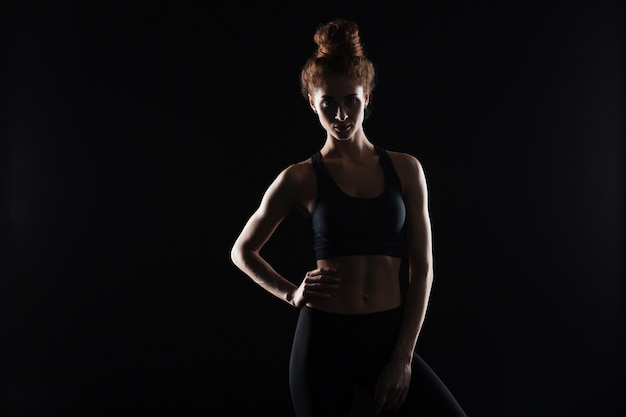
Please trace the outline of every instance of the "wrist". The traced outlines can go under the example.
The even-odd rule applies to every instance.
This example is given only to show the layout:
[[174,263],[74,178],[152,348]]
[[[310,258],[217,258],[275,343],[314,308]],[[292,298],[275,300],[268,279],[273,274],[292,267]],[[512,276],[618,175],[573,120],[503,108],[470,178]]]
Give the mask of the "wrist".
[[414,353],[412,349],[408,352],[405,348],[404,350],[394,350],[392,353],[391,358],[391,362],[393,362],[397,364],[405,364],[410,365],[412,364],[413,356]]

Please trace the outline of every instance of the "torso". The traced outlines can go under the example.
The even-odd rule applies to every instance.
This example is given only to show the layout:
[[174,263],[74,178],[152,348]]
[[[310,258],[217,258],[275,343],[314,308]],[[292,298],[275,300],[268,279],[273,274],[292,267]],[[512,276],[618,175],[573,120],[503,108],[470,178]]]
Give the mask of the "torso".
[[[384,311],[399,307],[402,303],[400,280],[400,258],[382,255],[351,255],[317,260],[317,267],[329,266],[336,268],[338,274],[342,279],[341,285],[333,294],[332,298],[311,300],[306,304],[310,307],[330,312],[345,314],[363,314]],[[335,182],[345,193],[357,198],[372,198],[381,194],[385,186],[383,173],[378,163],[378,157],[364,159],[361,163],[346,162],[340,159],[324,159],[324,163]],[[315,204],[317,185],[314,172],[310,167],[310,159],[301,164],[308,165],[302,203],[303,214],[310,216]]]

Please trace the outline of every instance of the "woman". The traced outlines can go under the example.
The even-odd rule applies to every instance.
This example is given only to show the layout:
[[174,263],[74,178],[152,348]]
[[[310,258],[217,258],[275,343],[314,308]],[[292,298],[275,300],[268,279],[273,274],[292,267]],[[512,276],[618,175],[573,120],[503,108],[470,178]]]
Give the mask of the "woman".
[[[318,48],[301,70],[301,91],[326,133],[325,144],[309,159],[290,165],[279,174],[265,192],[259,206],[246,223],[232,248],[231,257],[234,264],[265,290],[300,310],[291,353],[289,374],[292,399],[297,416],[348,416],[354,408],[354,387],[358,386],[371,395],[376,414],[385,415],[465,416],[464,412],[446,387],[414,351],[425,318],[433,277],[433,259],[426,179],[420,161],[409,154],[386,150],[370,141],[363,128],[375,82],[375,68],[364,52],[356,23],[341,18],[320,26],[313,37]],[[261,256],[260,251],[284,218],[295,209],[310,219],[317,267],[307,272],[298,286],[280,274]],[[400,278],[402,259],[408,261],[408,277]],[[401,279],[408,280],[406,290],[402,289]]]

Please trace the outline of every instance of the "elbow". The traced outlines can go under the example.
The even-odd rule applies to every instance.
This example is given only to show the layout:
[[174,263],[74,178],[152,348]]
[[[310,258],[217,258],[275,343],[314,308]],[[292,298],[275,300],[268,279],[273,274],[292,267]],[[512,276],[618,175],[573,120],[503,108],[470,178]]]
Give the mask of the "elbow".
[[251,249],[242,241],[237,240],[233,245],[230,251],[230,258],[232,263],[241,270],[245,270],[247,265],[249,264],[254,256],[255,251]]
[[230,254],[230,259],[233,264],[238,267],[241,268],[242,258],[242,251],[239,244],[237,242],[231,247]]
[[421,282],[429,286],[433,285],[434,277],[434,271],[431,263],[425,263],[417,267],[411,268],[409,274],[411,282],[418,281],[416,282]]
[[425,280],[428,287],[432,287],[434,280],[434,275],[432,269],[426,276]]
[[431,286],[433,284],[434,278],[434,270],[432,264],[429,264],[425,272],[425,280],[427,284],[427,285]]

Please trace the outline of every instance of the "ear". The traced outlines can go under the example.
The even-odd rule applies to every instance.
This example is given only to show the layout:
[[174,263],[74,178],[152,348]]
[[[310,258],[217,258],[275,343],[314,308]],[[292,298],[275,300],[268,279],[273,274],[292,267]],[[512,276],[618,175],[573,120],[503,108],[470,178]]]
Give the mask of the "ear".
[[365,93],[364,96],[364,103],[365,107],[367,107],[369,103],[370,95],[369,93]]
[[316,109],[314,100],[310,93],[309,95],[308,93],[308,98],[309,104],[314,113],[318,114]]

